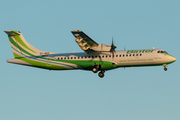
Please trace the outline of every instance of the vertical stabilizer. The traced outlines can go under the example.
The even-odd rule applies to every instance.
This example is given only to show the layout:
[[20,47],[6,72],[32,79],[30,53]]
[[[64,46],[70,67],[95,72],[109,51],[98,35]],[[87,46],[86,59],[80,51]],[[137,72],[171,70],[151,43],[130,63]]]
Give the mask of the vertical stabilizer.
[[42,51],[37,49],[27,42],[24,38],[22,34],[18,31],[5,31],[3,32],[7,33],[12,49],[13,53],[15,58],[29,56],[33,56],[46,55],[50,53],[48,52]]

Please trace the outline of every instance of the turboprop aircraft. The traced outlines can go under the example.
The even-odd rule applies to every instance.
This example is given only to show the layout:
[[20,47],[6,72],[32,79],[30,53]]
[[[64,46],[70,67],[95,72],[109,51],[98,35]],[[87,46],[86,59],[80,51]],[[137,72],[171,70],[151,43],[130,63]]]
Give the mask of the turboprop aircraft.
[[75,37],[75,41],[84,52],[76,53],[55,53],[43,51],[37,49],[27,42],[19,31],[5,31],[5,33],[7,33],[10,43],[14,56],[15,59],[8,59],[7,62],[17,64],[29,66],[46,69],[51,70],[72,70],[76,69],[87,70],[97,73],[99,71],[100,71],[98,74],[101,78],[105,76],[104,75],[105,71],[122,67],[122,68],[127,67],[153,66],[163,66],[165,71],[167,71],[167,65],[176,61],[176,58],[169,54],[164,50],[160,49],[147,49],[133,50],[115,51],[116,47],[116,45],[115,47],[112,39],[112,45],[103,44],[99,44],[86,35],[85,33],[79,30],[73,30],[72,33]]

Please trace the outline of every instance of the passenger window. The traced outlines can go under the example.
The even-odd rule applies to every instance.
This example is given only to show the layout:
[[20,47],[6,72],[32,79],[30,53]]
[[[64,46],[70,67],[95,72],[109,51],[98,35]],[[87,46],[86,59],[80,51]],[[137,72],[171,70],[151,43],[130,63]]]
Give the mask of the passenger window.
[[90,58],[90,56],[87,57]]
[[115,56],[118,57],[118,55]]
[[59,61],[59,58],[58,59]]
[[128,57],[128,54],[126,54],[126,57]]
[[123,58],[125,56],[123,53]]
[[106,59],[108,57],[106,54]]
[[94,58],[94,56],[91,57]]
[[76,57],[73,58],[76,59]]
[[60,59],[63,60],[63,58]]
[[66,58],[69,59],[69,57]]
[[98,57],[101,58],[101,56]]
[[135,54],[132,55],[135,56]]
[[111,55],[108,56],[111,57]]
[[128,55],[131,57],[131,54]]
[[161,53],[164,53],[164,51],[161,51]]
[[113,56],[114,58],[114,55]]
[[80,59],[80,57],[77,58]]
[[101,57],[104,58],[104,56]]
[[160,51],[156,52],[159,53],[160,53]]
[[142,54],[139,55],[142,56]]
[[63,58],[66,59],[66,57]]
[[97,58],[97,56],[94,57]]
[[83,56],[80,58],[83,59]]
[[121,57],[121,55],[118,56]]
[[73,59],[73,57],[70,58]]
[[135,55],[138,56],[138,54]]

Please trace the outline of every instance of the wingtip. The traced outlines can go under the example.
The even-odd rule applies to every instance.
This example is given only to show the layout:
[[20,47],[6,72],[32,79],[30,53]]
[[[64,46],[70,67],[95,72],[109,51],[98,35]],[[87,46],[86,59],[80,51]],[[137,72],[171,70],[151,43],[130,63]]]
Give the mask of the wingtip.
[[74,31],[70,31],[73,32],[83,32],[80,30],[72,30]]

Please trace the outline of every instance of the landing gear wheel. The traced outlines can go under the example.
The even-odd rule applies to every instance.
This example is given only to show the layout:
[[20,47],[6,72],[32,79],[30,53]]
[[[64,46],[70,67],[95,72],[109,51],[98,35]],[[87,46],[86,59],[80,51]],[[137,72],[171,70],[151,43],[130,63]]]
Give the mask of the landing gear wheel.
[[167,69],[168,68],[164,67],[164,70],[167,71]]
[[99,72],[98,71],[98,68],[97,67],[93,67],[92,71],[95,73]]
[[99,72],[98,76],[101,78],[105,77],[104,76],[104,73],[103,72]]

